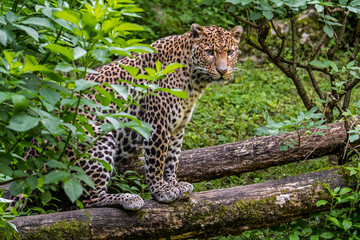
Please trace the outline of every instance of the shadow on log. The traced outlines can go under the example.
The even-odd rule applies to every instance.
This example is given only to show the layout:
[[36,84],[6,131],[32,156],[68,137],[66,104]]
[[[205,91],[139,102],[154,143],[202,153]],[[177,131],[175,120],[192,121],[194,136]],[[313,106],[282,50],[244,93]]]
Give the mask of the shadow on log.
[[[34,236],[38,236],[42,239],[48,239],[50,233],[46,232],[39,235],[39,226],[58,224],[59,222],[75,220],[82,222],[86,230],[86,234],[79,233],[78,239],[159,239],[163,238],[182,239],[193,237],[203,237],[216,236],[227,233],[238,234],[246,230],[266,227],[289,221],[307,217],[309,213],[327,210],[328,206],[316,207],[316,202],[321,199],[329,199],[329,195],[323,186],[327,183],[331,188],[349,186],[340,170],[330,170],[328,171],[311,173],[279,180],[244,186],[196,193],[192,194],[188,201],[179,201],[172,204],[161,204],[148,199],[143,209],[134,212],[113,208],[97,208],[87,209],[92,219],[91,223],[85,212],[81,210],[26,217],[19,217],[12,221],[23,235],[29,239],[34,239]],[[72,234],[76,234],[76,230],[72,230]]]
[[[346,144],[346,131],[344,126],[344,122],[337,122],[330,125],[328,129],[321,130],[316,128],[309,129],[311,133],[323,131],[324,136],[318,135],[303,135],[301,143],[301,147],[296,146],[294,149],[290,149],[286,151],[279,151],[279,147],[283,144],[281,139],[286,140],[290,138],[297,139],[296,131],[276,136],[267,136],[254,138],[238,142],[192,150],[184,151],[181,154],[177,174],[178,178],[183,181],[194,182],[198,182],[257,170],[303,160],[317,158],[328,155],[339,154]],[[120,173],[130,169],[138,172],[144,174],[144,169],[141,161],[135,161],[127,163],[120,163],[116,166]]]

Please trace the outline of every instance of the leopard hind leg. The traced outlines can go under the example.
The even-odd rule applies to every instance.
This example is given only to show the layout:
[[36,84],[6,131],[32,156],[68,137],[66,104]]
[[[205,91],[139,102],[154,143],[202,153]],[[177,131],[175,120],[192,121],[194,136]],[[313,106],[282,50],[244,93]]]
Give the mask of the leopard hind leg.
[[[95,185],[95,189],[92,189],[85,185],[87,192],[90,194],[83,194],[82,200],[85,207],[104,207],[109,206],[122,207],[128,210],[135,210],[139,209],[143,206],[144,202],[142,198],[139,195],[127,193],[119,194],[111,194],[107,192],[107,186],[110,180],[112,172],[106,171],[105,167],[101,163],[97,161],[87,160],[80,160],[75,164],[84,169],[85,173],[92,178]],[[111,132],[100,138],[97,142],[88,152],[92,158],[100,159],[108,163],[112,166],[114,166],[114,158],[116,151],[116,143],[112,133]]]

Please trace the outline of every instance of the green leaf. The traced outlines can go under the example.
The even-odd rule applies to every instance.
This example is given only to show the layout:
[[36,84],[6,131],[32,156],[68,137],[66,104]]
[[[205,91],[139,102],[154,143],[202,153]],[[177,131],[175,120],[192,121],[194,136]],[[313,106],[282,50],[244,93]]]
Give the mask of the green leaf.
[[17,131],[22,132],[27,131],[37,126],[40,120],[39,118],[30,116],[22,112],[13,116],[10,120],[9,125],[8,124],[7,128]]
[[274,14],[270,11],[263,11],[262,13],[264,17],[265,17],[269,20],[271,20],[274,16]]
[[46,164],[48,167],[53,168],[67,169],[67,165],[64,163],[57,161],[53,159],[49,161]]
[[[5,224],[6,232],[7,230],[10,234],[10,237],[13,233],[18,232],[16,225],[8,221],[6,221]],[[8,239],[10,239],[9,237]]]
[[309,62],[309,64],[315,66],[315,67],[324,68],[329,66],[327,65],[322,62],[317,60],[312,60],[314,61]]
[[31,176],[27,178],[26,181],[28,185],[29,185],[31,189],[36,189],[38,185],[38,180],[35,176]]
[[128,22],[124,23],[123,23],[118,26],[119,27],[114,28],[114,31],[145,31],[145,29],[141,26],[136,24],[130,23],[126,23]]
[[177,97],[182,98],[189,99],[189,97],[187,93],[187,92],[184,91],[180,89],[175,89],[163,88],[159,88],[154,91],[160,91],[167,92]]
[[23,24],[29,24],[33,25],[46,27],[48,28],[55,29],[55,27],[51,21],[47,18],[35,17],[31,17],[21,22]]
[[86,90],[91,88],[99,84],[98,82],[91,81],[83,79],[80,79],[75,81],[75,87],[74,91],[78,91],[78,92]]
[[7,33],[5,31],[1,30],[0,31],[0,43],[4,45],[5,46],[6,46],[7,40]]
[[60,19],[55,19],[55,22],[61,26],[69,30],[69,31],[73,31],[74,30],[74,26],[70,23],[69,22],[59,18]]
[[354,142],[359,139],[359,134],[353,134],[349,136],[349,140],[350,142]]
[[58,44],[47,44],[47,45],[43,47],[46,48],[55,53],[58,53],[64,56],[68,59],[70,60],[74,60],[74,56],[72,52],[66,47],[64,47]]
[[331,39],[334,35],[333,31],[331,27],[327,25],[325,25],[323,29],[323,30]]
[[149,46],[135,45],[136,46],[132,46],[124,48],[124,50],[138,53],[154,53],[155,51],[155,49],[150,46],[149,48]]
[[93,56],[95,60],[99,61],[104,64],[105,63],[111,61],[110,57],[109,59],[110,54],[109,49],[95,49],[91,51],[92,55]]
[[48,203],[51,199],[51,195],[50,191],[46,190],[48,191],[43,192],[40,196],[41,200],[44,204]]
[[16,196],[23,192],[25,184],[26,183],[22,180],[18,181],[17,181],[13,183],[10,187],[9,191],[11,195]]
[[318,202],[317,200],[316,206],[319,207],[323,205],[325,205],[329,203],[327,200],[319,200]]
[[92,178],[85,174],[75,174],[77,175],[73,175],[73,177],[77,178],[77,179],[82,181],[89,186],[94,189],[95,189],[95,185],[92,179]]
[[42,125],[52,134],[57,134],[59,125],[63,122],[62,121],[56,114],[55,116],[47,112],[40,109],[31,107],[31,111],[32,110],[38,114],[40,116]]
[[299,240],[299,236],[297,234],[293,233],[291,235],[290,233],[289,240]]
[[318,13],[319,13],[323,12],[324,8],[324,6],[319,4],[316,4],[315,7]]
[[261,15],[261,13],[259,12],[251,12],[250,15],[249,20],[256,20],[260,19]]
[[334,234],[332,232],[328,231],[324,232],[319,236],[322,238],[326,239],[330,239],[334,237]]
[[156,65],[156,71],[159,72],[160,72],[162,68],[162,64],[159,60],[157,61],[155,67]]
[[168,65],[167,65],[163,71],[162,72],[163,74],[167,74],[173,72],[175,72],[175,70],[183,67],[187,67],[186,66],[179,63],[172,63]]
[[123,65],[120,64],[120,66],[126,70],[132,77],[134,77],[138,74],[139,70],[138,68],[129,66]]
[[18,24],[14,24],[12,25],[19,29],[24,31],[31,37],[37,41],[38,41],[39,36],[38,32],[34,29],[30,27]]
[[101,27],[103,31],[107,32],[120,24],[120,21],[111,19],[112,20],[106,20],[102,23],[102,27]]
[[148,129],[141,126],[131,126],[130,128],[134,130],[146,139],[150,139],[149,138],[151,135],[151,130]]
[[353,191],[353,190],[347,187],[345,187],[341,189],[339,193],[340,197],[341,196]]
[[54,105],[59,101],[61,97],[59,93],[51,89],[46,87],[42,87],[39,92],[42,97],[48,102],[53,105]]
[[354,6],[360,6],[360,0],[354,0],[350,2],[350,6],[356,7]]
[[74,60],[78,59],[84,56],[87,52],[86,50],[81,47],[75,47],[73,53],[74,51]]
[[0,103],[4,102],[4,101],[9,99],[13,97],[11,96],[15,93],[4,92],[0,92]]
[[73,66],[67,63],[60,63],[58,64],[57,64],[54,70],[64,72],[68,72],[73,70],[74,68]]
[[105,169],[107,172],[110,172],[112,168],[110,164],[107,162],[103,160],[97,159],[96,161],[100,163]]
[[54,170],[45,175],[45,179],[44,184],[49,184],[57,182],[66,178],[69,177],[69,173],[66,171],[58,170]]
[[348,220],[344,220],[342,223],[343,226],[345,231],[349,230],[352,226],[352,222]]
[[6,153],[1,153],[0,151],[0,172],[7,176],[11,176],[13,173],[13,171],[11,167],[10,167],[12,156],[10,154]]
[[282,145],[279,147],[279,151],[287,151],[289,147],[288,145]]
[[340,222],[335,218],[331,216],[328,217],[330,221],[334,223],[335,225],[339,227],[340,226]]
[[128,90],[126,87],[118,84],[112,84],[110,85],[124,100],[128,100],[129,95]]
[[79,26],[79,19],[80,21],[79,13],[77,11],[71,10],[64,10],[62,11],[61,11],[53,13],[53,15],[59,18],[61,18],[78,26]]
[[81,184],[79,182],[72,179],[71,179],[66,182],[65,182],[63,187],[66,194],[73,203],[80,197],[83,192],[83,188]]
[[28,100],[25,96],[19,94],[16,94],[12,95],[12,100],[14,107],[14,112],[17,113],[25,111],[29,105],[29,101]]
[[310,240],[319,240],[319,235],[314,235],[310,237]]
[[6,15],[6,19],[11,23],[15,22],[22,18],[24,18],[11,11],[7,11],[5,17]]
[[227,0],[224,2],[228,2],[231,3],[235,5],[240,3],[243,1],[241,0]]

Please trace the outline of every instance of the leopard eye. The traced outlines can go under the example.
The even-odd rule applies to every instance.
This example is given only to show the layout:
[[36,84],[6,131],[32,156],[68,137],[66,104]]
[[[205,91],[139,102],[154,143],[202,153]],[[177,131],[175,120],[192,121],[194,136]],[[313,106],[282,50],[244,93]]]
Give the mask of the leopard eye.
[[233,55],[235,51],[233,50],[228,50],[227,53],[228,57],[229,56]]
[[204,51],[206,52],[205,53],[210,56],[214,56],[214,51],[209,49]]

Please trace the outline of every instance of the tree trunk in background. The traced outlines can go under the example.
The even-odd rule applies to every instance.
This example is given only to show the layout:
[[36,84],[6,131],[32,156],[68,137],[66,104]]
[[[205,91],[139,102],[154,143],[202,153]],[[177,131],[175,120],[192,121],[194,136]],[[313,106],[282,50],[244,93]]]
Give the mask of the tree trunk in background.
[[[304,135],[301,142],[301,146],[285,151],[279,151],[279,147],[283,144],[280,139],[288,140],[292,138],[296,140],[297,136],[295,132],[288,133],[277,136],[267,136],[254,138],[238,142],[192,150],[184,151],[181,154],[177,174],[179,180],[191,182],[198,182],[257,170],[303,160],[317,158],[328,155],[341,153],[346,144],[346,131],[344,126],[344,122],[337,122],[329,125],[329,129],[323,130],[314,128],[309,130],[312,132],[323,132],[325,136],[315,135]],[[120,173],[130,169],[144,174],[144,172],[141,160],[135,161],[124,163],[118,163],[117,167]]]
[[[327,184],[333,189],[338,186],[346,186],[354,188],[354,186],[350,186],[341,172],[336,170],[311,173],[279,180],[244,186],[196,193],[191,194],[190,199],[176,202],[171,204],[161,204],[151,200],[146,200],[143,208],[138,211],[126,211],[115,208],[93,208],[87,210],[92,219],[91,223],[85,212],[81,210],[26,217],[19,217],[12,221],[21,233],[29,239],[51,239],[54,233],[60,234],[66,231],[67,237],[71,234],[74,239],[158,239],[162,238],[183,239],[193,237],[202,237],[217,236],[230,233],[237,234],[247,230],[267,227],[286,222],[307,217],[310,213],[328,210],[329,206],[316,207],[316,202],[321,199],[329,200],[330,196],[323,186]],[[39,226],[52,225],[51,229],[45,228],[39,229]],[[82,222],[80,227],[75,227],[70,231],[66,229],[80,225],[78,221]],[[63,222],[74,220],[68,224]]]

